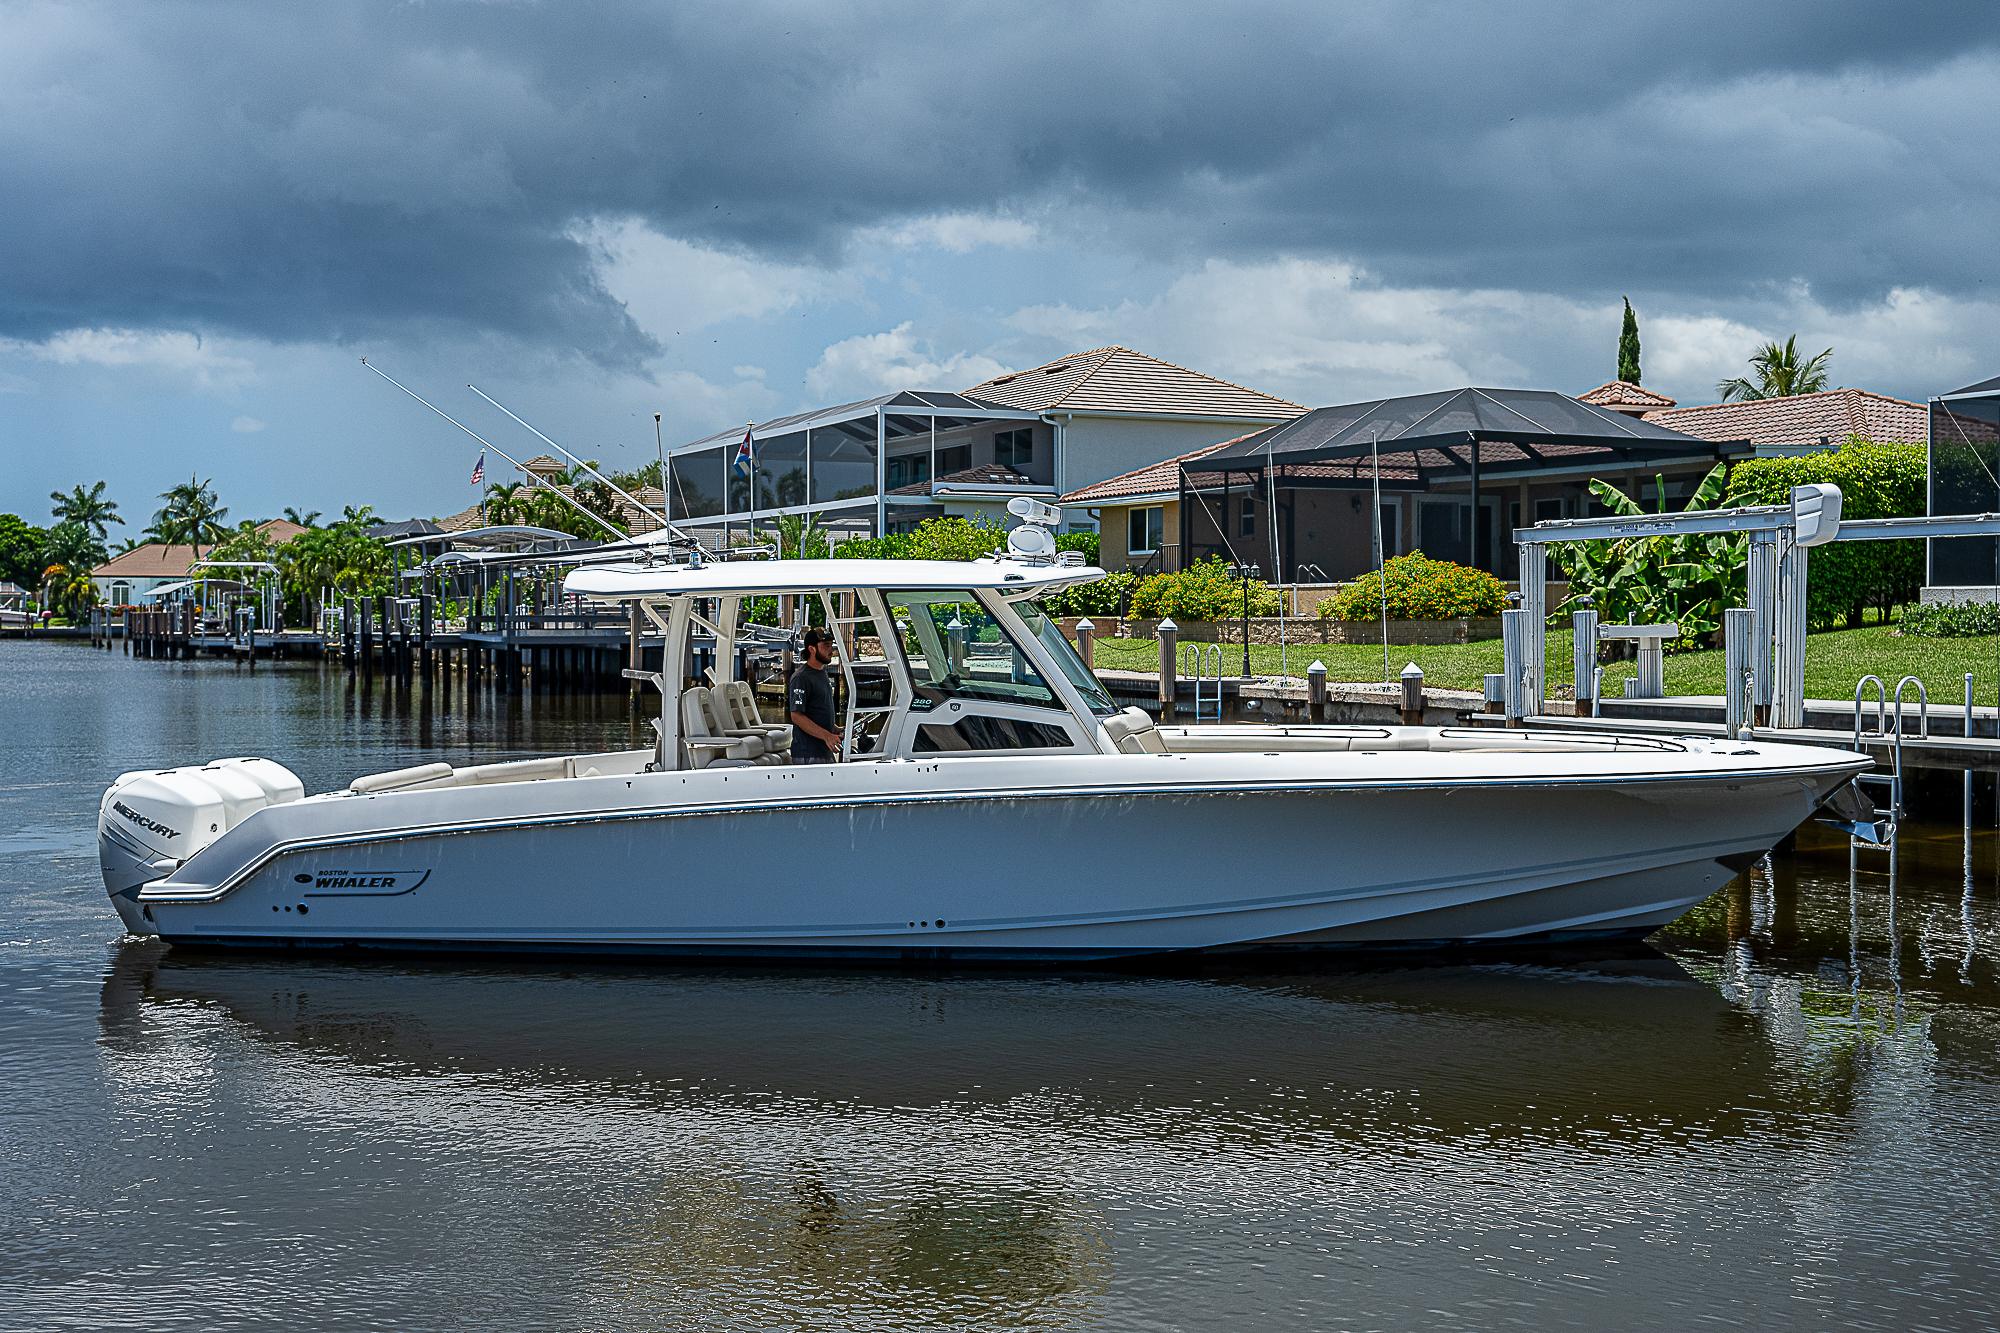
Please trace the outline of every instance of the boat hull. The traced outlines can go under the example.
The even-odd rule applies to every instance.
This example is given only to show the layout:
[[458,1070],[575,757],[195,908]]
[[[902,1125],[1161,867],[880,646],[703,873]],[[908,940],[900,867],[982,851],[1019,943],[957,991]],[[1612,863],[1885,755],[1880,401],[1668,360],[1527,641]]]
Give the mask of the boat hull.
[[579,801],[588,782],[558,784],[575,809],[473,807],[442,797],[317,800],[260,812],[173,876],[138,893],[147,927],[176,944],[892,961],[1092,961],[1180,953],[1512,943],[1644,934],[1678,917],[1782,838],[1855,769],[1848,756],[1812,751],[1827,761],[1735,774],[1631,774],[1553,781],[1454,778],[1425,783],[1302,778],[1286,784],[1232,782],[1226,762],[1184,765],[1168,781],[1122,787],[1025,785],[995,762],[983,790],[810,791],[803,782],[839,783],[861,765],[788,779],[750,770],[736,781],[741,795],[660,804],[643,779],[591,779],[620,802]]

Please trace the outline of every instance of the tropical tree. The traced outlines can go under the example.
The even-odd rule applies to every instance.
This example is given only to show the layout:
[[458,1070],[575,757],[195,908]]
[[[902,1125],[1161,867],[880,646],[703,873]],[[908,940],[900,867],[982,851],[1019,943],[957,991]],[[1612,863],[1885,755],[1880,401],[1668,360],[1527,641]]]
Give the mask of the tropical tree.
[[1717,388],[1722,402],[1759,400],[1824,391],[1828,386],[1827,364],[1833,349],[1828,348],[1801,363],[1796,346],[1796,335],[1792,335],[1782,344],[1768,342],[1748,359],[1756,375],[1755,381],[1741,376],[1719,382]]
[[108,525],[114,523],[122,525],[126,522],[117,512],[117,503],[103,497],[107,482],[100,480],[87,489],[81,484],[76,484],[68,495],[53,490],[49,497],[54,503],[52,513],[59,523],[75,522],[87,527],[100,541],[108,538]]
[[372,504],[364,504],[358,507],[351,505],[343,505],[341,523],[363,528],[379,521],[379,516]]
[[1618,380],[1635,385],[1641,384],[1640,343],[1636,316],[1628,296],[1624,301],[1623,321],[1618,344]]
[[521,513],[523,484],[516,482],[501,484],[497,483],[489,485],[482,503],[486,522],[490,524],[507,524],[517,521]]
[[89,572],[107,557],[102,541],[83,522],[63,522],[49,530],[42,552],[43,567],[39,574],[42,605],[72,618],[95,602],[95,591]]
[[158,497],[165,503],[154,516],[149,535],[162,543],[194,545],[197,560],[202,557],[203,547],[223,539],[229,532],[224,523],[229,510],[219,505],[211,481],[191,477],[190,482],[176,485]]
[[[1720,630],[1723,609],[1743,604],[1748,539],[1741,534],[1688,534],[1675,536],[1631,537],[1614,541],[1553,544],[1548,550],[1569,581],[1571,599],[1589,595],[1605,623],[1677,623],[1681,630],[1678,647],[1699,646]],[[1594,478],[1588,486],[1600,504],[1618,517],[1646,514],[1640,502],[1606,481]],[[1703,479],[1685,506],[1687,511],[1712,509],[1722,499],[1726,484],[1726,465],[1717,463]],[[1655,477],[1656,512],[1666,513],[1664,478]],[[1552,617],[1565,624],[1574,608],[1566,602]]]
[[31,588],[36,585],[46,564],[42,557],[47,537],[47,530],[28,523],[15,513],[0,513],[0,581],[12,582],[24,588]]
[[[391,590],[393,563],[387,544],[366,534],[365,523],[344,518],[327,526],[311,528],[274,549],[269,558],[278,565],[288,601],[298,606],[305,622],[315,621],[327,598],[380,595]],[[373,518],[367,507],[355,512],[364,518]]]
[[302,511],[296,507],[286,506],[282,511],[282,516],[288,521],[303,527],[310,528],[316,526],[321,515],[321,511],[314,510],[308,511]]
[[829,555],[829,543],[827,531],[815,523],[810,515],[790,514],[780,516],[776,521],[780,558],[788,559],[811,558],[823,558]]

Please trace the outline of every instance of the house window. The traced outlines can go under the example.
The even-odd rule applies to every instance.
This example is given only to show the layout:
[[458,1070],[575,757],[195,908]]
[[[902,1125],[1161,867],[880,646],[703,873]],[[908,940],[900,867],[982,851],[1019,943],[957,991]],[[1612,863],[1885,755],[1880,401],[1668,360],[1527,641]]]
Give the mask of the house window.
[[899,457],[893,457],[886,461],[887,485],[891,490],[930,480],[930,461],[928,455],[911,455]]
[[109,602],[115,606],[124,606],[132,604],[130,583],[121,581],[111,584]]
[[1253,494],[1243,498],[1239,524],[1239,537],[1253,537],[1256,532],[1256,519],[1257,499]]
[[1031,427],[999,432],[995,438],[995,460],[997,464],[1018,469],[1031,465],[1033,461],[1033,431]]
[[1163,519],[1164,511],[1161,505],[1128,510],[1128,555],[1152,555],[1160,549],[1163,538]]
[[971,467],[971,448],[968,443],[947,448],[941,448],[936,451],[936,468],[938,478],[946,478],[955,473],[966,471]]

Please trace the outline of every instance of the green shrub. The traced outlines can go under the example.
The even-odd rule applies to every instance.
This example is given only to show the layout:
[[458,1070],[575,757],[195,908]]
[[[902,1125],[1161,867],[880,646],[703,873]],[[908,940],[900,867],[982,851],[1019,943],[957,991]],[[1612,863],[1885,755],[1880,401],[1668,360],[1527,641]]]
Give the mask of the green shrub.
[[1094,566],[1099,563],[1100,551],[1100,534],[1090,530],[1056,534],[1056,546],[1058,551],[1076,551],[1082,553],[1086,564]]
[[[1902,634],[1930,638],[1964,638],[2000,635],[2000,605],[1992,602],[1945,602],[1915,604],[1906,608],[1898,618]],[[1809,568],[1809,579],[1817,574]]]
[[[1217,622],[1239,617],[1243,612],[1243,582],[1228,573],[1229,566],[1218,557],[1212,557],[1176,572],[1154,574],[1141,579],[1132,593],[1129,614],[1139,617],[1171,617],[1177,620]],[[1262,617],[1278,615],[1279,595],[1265,582],[1253,580],[1250,585],[1250,615]]]
[[1434,560],[1417,551],[1387,560],[1380,575],[1372,570],[1320,602],[1317,609],[1319,617],[1348,621],[1374,620],[1382,614],[1383,588],[1386,579],[1388,616],[1397,620],[1440,620],[1497,615],[1506,606],[1506,587],[1492,574],[1444,560]]
[[1051,616],[1115,617],[1120,614],[1128,594],[1137,582],[1136,575],[1122,571],[1108,574],[1102,579],[1069,588],[1040,599],[1044,607]]
[[[1834,483],[1842,489],[1842,519],[1867,519],[1923,515],[1926,508],[1926,450],[1924,444],[1877,444],[1854,436],[1836,451],[1796,457],[1745,460],[1733,468],[1724,502],[1727,506],[1787,504],[1793,487],[1813,483]],[[1807,614],[1812,628],[1860,627],[1864,607],[1875,606],[1884,612],[1915,599],[1924,575],[1924,546],[1920,540],[1836,543],[1814,549],[1809,556]]]

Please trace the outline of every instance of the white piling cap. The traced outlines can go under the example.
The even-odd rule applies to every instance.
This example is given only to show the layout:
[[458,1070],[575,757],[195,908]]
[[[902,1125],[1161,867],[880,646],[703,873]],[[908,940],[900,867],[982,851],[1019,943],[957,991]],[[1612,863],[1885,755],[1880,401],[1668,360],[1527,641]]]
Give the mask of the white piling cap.
[[1173,632],[1177,632],[1179,627],[1174,622],[1170,616],[1162,619],[1158,627],[1159,631],[1165,632],[1169,631]]
[[1409,678],[1413,676],[1420,677],[1424,674],[1422,668],[1413,662],[1409,662],[1402,670],[1400,674],[1404,678]]
[[1078,620],[1075,627],[1077,631],[1081,632],[1086,631],[1094,631],[1095,627],[1092,621],[1089,618],[1085,617]]
[[1323,675],[1327,674],[1327,668],[1321,660],[1316,659],[1308,666],[1307,671],[1308,675]]

